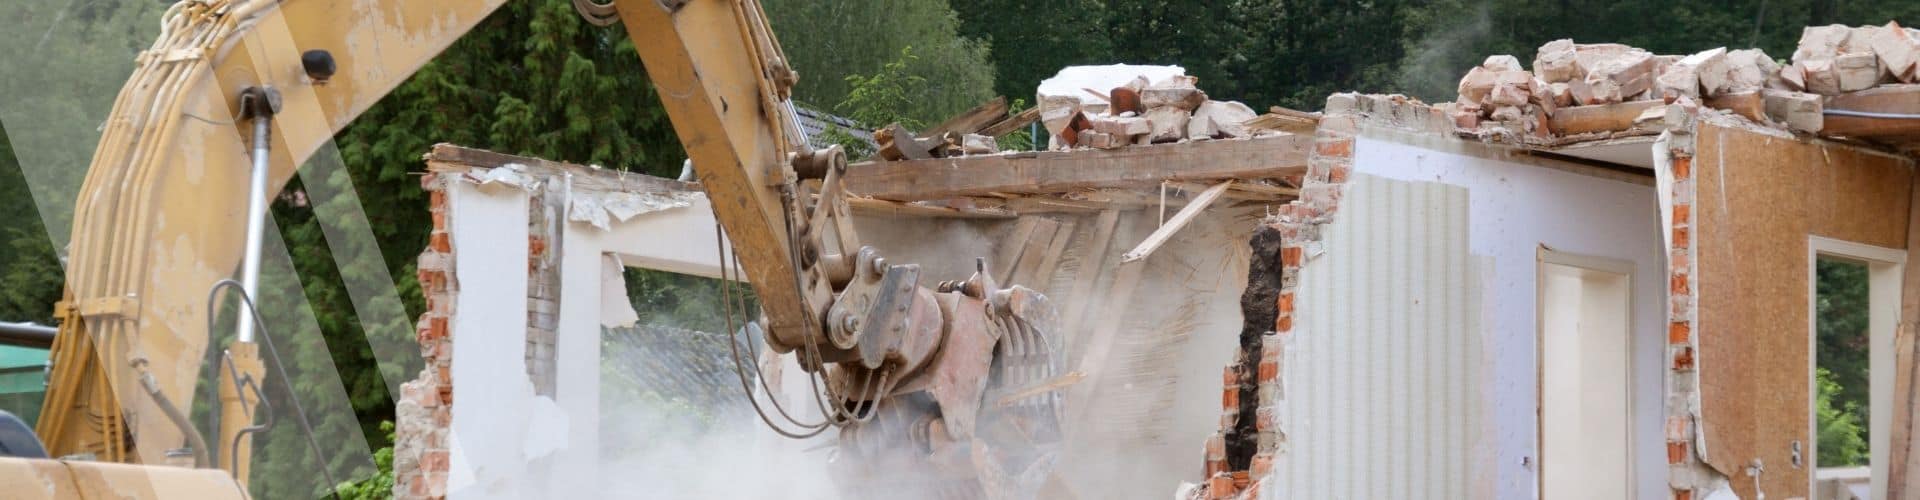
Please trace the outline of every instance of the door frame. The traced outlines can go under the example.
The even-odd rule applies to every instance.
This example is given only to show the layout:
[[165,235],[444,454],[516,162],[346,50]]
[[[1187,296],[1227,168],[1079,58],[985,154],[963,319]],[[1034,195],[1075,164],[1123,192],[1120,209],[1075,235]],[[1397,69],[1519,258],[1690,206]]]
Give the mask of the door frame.
[[1865,264],[1868,268],[1869,290],[1869,413],[1867,422],[1872,495],[1877,498],[1885,497],[1890,443],[1892,399],[1877,397],[1884,391],[1890,395],[1893,387],[1896,330],[1899,324],[1906,251],[1861,243],[1809,235],[1807,257],[1807,329],[1808,361],[1806,373],[1808,410],[1807,419],[1807,445],[1802,461],[1806,465],[1809,492],[1815,492],[1818,485],[1818,424],[1815,410],[1818,389],[1814,374],[1817,367],[1817,336],[1818,262],[1822,257]]
[[1635,356],[1640,342],[1634,328],[1638,312],[1635,306],[1635,263],[1629,260],[1557,251],[1543,244],[1537,248],[1535,280],[1535,342],[1534,363],[1535,367],[1534,394],[1536,424],[1534,449],[1535,465],[1532,471],[1535,479],[1537,498],[1546,498],[1545,470],[1544,401],[1544,303],[1541,299],[1545,290],[1545,273],[1549,264],[1620,275],[1626,280],[1626,316],[1623,321],[1627,328],[1623,383],[1626,389],[1625,415],[1626,475],[1629,498],[1638,497],[1637,473],[1634,461],[1638,451],[1635,441],[1639,426],[1636,417],[1636,394],[1634,366]]

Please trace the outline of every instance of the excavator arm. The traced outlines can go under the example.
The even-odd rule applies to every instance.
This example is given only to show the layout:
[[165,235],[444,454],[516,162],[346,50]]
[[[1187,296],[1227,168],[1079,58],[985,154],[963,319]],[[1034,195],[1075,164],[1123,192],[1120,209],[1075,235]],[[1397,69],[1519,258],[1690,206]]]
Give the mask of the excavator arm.
[[[77,203],[60,331],[52,348],[53,368],[38,430],[52,456],[134,464],[170,464],[222,468],[244,485],[249,457],[245,431],[257,402],[235,380],[266,377],[245,313],[237,341],[224,349],[220,398],[221,425],[208,440],[181,416],[191,407],[209,340],[208,290],[241,268],[243,287],[251,294],[265,203],[322,144],[506,0],[184,0],[168,10],[161,38],[136,60],[137,68],[116,99]],[[1000,289],[983,272],[935,291],[919,284],[919,267],[891,263],[858,242],[840,183],[847,159],[838,149],[806,150],[787,110],[789,92],[796,80],[756,0],[573,0],[590,22],[625,24],[747,278],[760,300],[767,343],[778,353],[798,352],[802,368],[823,378],[841,406],[822,409],[842,428],[873,419],[882,400],[937,401],[886,414],[867,430],[842,433],[842,439],[905,439],[936,427],[944,442],[919,444],[973,456],[974,464],[1026,475],[1047,464],[1029,452],[1012,460],[960,444],[1004,418],[1056,419],[1055,397],[1022,406],[1028,414],[975,418],[989,377],[1003,384],[1029,384],[993,373],[1047,376],[1059,362],[1042,298],[1023,288]],[[1006,366],[1009,337],[1027,345],[1018,358],[1044,366]],[[847,381],[880,379],[879,391]],[[210,460],[207,448],[236,451]]]

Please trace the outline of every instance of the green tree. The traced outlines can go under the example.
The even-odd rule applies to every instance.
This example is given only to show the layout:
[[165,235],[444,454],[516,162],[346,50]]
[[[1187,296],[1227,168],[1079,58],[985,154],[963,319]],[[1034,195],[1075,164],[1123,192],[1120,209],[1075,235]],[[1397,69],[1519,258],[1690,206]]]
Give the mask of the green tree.
[[1816,369],[1816,381],[1817,395],[1815,406],[1817,433],[1816,437],[1817,457],[1816,464],[1821,467],[1832,467],[1866,465],[1869,458],[1867,427],[1861,417],[1866,412],[1861,407],[1838,399],[1841,388],[1827,369]]
[[1012,98],[1033,99],[1039,82],[1054,75],[1059,69],[1065,66],[1122,62],[1112,60],[1113,48],[1107,33],[1107,5],[1126,3],[1091,0],[951,0],[960,20],[959,34],[987,42],[990,47],[990,59],[996,69],[995,93]]
[[825,2],[812,0],[767,0],[762,4],[789,60],[802,77],[794,92],[797,100],[825,106],[840,103],[850,95],[854,86],[844,78],[849,75],[871,75],[879,73],[906,47],[912,47],[915,57],[906,64],[905,73],[924,80],[925,88],[902,113],[921,122],[933,123],[973,107],[993,96],[995,70],[984,41],[959,35],[959,20],[945,0],[846,0]]

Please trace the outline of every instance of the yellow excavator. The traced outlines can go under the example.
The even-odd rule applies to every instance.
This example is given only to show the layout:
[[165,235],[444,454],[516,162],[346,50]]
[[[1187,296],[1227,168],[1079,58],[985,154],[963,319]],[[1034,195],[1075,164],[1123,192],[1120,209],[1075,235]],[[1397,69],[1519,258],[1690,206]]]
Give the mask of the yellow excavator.
[[[183,0],[167,9],[159,39],[135,59],[137,68],[116,99],[76,203],[64,295],[42,416],[25,443],[0,427],[0,491],[10,498],[246,498],[252,435],[265,426],[261,387],[271,384],[272,338],[250,304],[257,285],[266,205],[307,158],[350,122],[506,0]],[[917,265],[891,262],[861,242],[848,216],[842,151],[807,149],[786,107],[798,75],[790,68],[756,0],[571,0],[587,23],[622,24],[638,52],[762,309],[756,325],[773,351],[792,354],[833,395],[826,420],[781,430],[801,436],[838,428],[841,463],[835,476],[851,483],[884,484],[888,496],[926,486],[960,497],[1026,498],[1050,481],[1059,443],[1059,396],[1013,390],[1051,379],[1061,361],[1051,305],[1032,289],[994,284],[983,260],[972,277],[924,286]],[[214,337],[210,293],[240,295],[234,341],[218,350],[215,380],[204,380],[203,354]],[[208,438],[187,418],[203,383],[216,387],[218,422]],[[1017,401],[980,404],[993,394],[1026,394]]]

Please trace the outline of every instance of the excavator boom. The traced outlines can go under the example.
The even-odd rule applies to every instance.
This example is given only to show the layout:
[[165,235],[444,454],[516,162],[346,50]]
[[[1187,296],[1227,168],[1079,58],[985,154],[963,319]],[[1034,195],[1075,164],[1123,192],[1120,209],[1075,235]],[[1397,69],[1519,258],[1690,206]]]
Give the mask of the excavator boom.
[[[188,420],[210,339],[208,292],[242,268],[240,289],[251,296],[265,202],[337,132],[506,0],[183,0],[168,10],[160,39],[136,59],[137,68],[116,99],[76,205],[65,299],[56,308],[62,323],[51,352],[54,367],[37,431],[53,460],[0,460],[0,492],[64,470],[85,498],[97,497],[86,468],[207,481],[206,468],[220,467],[244,489],[262,382],[269,379],[247,310],[236,342],[222,349],[217,407],[221,419],[209,440]],[[793,353],[839,402],[813,430],[837,426],[849,454],[902,463],[872,443],[904,443],[935,428],[944,440],[912,448],[971,458],[983,488],[998,497],[1019,497],[1051,467],[1051,447],[1057,439],[1057,397],[1026,397],[1010,410],[979,403],[988,394],[1051,376],[1060,359],[1045,298],[1021,287],[1000,288],[985,273],[935,289],[920,284],[918,265],[889,263],[857,238],[840,181],[848,164],[839,149],[807,150],[790,115],[789,92],[799,77],[788,65],[757,0],[572,0],[575,7],[593,24],[624,23],[747,278],[762,304],[760,326],[774,352]],[[1001,428],[1046,429],[1012,443],[995,437]],[[854,392],[846,381],[863,378],[889,389]],[[116,490],[114,497],[158,497],[170,493],[157,488],[142,493]],[[963,382],[957,386],[926,383],[935,379]]]

